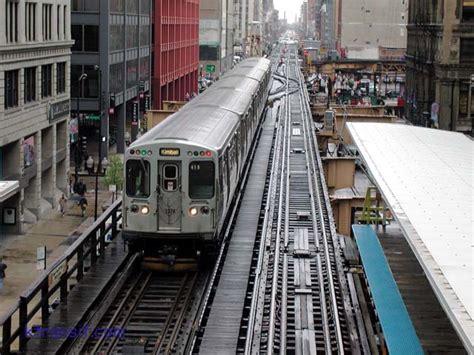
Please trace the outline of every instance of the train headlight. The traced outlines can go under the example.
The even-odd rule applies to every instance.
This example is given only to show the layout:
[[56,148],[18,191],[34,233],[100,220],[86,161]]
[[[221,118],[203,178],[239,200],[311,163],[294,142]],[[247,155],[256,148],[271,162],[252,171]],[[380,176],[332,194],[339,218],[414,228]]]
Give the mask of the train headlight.
[[148,206],[144,205],[146,206],[142,206],[141,208],[141,212],[143,215],[147,215],[148,214],[150,210]]
[[139,207],[136,205],[131,205],[130,210],[132,213],[138,213],[139,211]]
[[191,207],[189,210],[189,215],[193,217],[197,216],[198,214],[198,208],[196,207]]
[[205,215],[209,214],[209,207],[207,206],[203,206],[201,209],[201,213]]

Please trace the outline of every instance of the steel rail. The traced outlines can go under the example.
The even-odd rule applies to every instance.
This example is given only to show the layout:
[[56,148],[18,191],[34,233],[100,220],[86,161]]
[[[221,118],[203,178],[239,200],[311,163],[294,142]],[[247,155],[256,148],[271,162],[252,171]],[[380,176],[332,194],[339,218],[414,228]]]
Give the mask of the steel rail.
[[259,296],[265,279],[261,278],[268,265],[264,263],[267,261],[268,255],[265,250],[266,245],[269,245],[272,234],[273,215],[275,214],[276,203],[275,199],[277,186],[276,186],[280,169],[280,158],[282,147],[283,135],[284,133],[281,124],[281,106],[279,106],[277,116],[278,118],[277,123],[278,123],[275,142],[275,148],[272,160],[274,164],[270,174],[270,181],[268,191],[267,200],[265,204],[265,213],[262,231],[262,236],[258,253],[258,259],[255,274],[255,278],[250,309],[244,354],[248,355],[252,353],[254,334],[258,305],[264,298]]
[[[339,316],[337,301],[337,296],[335,292],[335,285],[332,272],[329,268],[331,267],[331,259],[329,253],[327,230],[329,221],[328,218],[328,211],[323,211],[323,206],[326,202],[320,197],[323,192],[318,185],[317,179],[313,178],[317,174],[319,175],[321,180],[322,171],[316,170],[314,148],[314,134],[311,134],[312,130],[309,126],[310,120],[309,122],[307,111],[307,103],[304,99],[302,89],[300,95],[303,111],[303,124],[305,128],[305,144],[308,149],[308,156],[307,154],[308,165],[314,174],[310,174],[310,179],[311,193],[313,198],[317,198],[318,211],[321,217],[320,220],[320,230],[322,234],[324,254],[328,266],[328,270],[327,274],[329,283],[329,289],[331,297],[332,316],[335,324],[338,352],[343,355],[344,349],[341,326]],[[313,223],[315,223],[316,231],[319,224],[316,219],[315,214],[313,214]],[[322,218],[324,215],[325,219]],[[326,350],[331,350],[330,348]]]
[[173,318],[178,307],[181,296],[186,286],[186,282],[189,274],[185,274],[181,282],[179,290],[174,303],[167,317],[164,325],[155,343],[153,351],[154,354],[158,353],[161,349],[163,343],[163,339],[164,339],[172,323]]
[[[277,297],[276,297],[278,286],[279,266],[280,250],[282,229],[283,211],[283,203],[282,201],[288,197],[284,195],[284,181],[283,177],[288,168],[286,164],[287,161],[284,160],[282,166],[282,178],[280,182],[280,189],[278,213],[278,221],[276,236],[275,249],[274,256],[275,254],[272,282],[272,286],[270,310],[270,315],[269,330],[267,344],[267,350],[269,355],[274,354],[274,342],[276,322],[276,315],[277,311],[276,307]],[[285,152],[289,144],[288,133],[288,123],[289,111],[287,106],[285,103],[285,109],[287,114],[283,123],[284,127],[284,141],[283,151]],[[287,76],[289,75],[288,66],[287,67]]]

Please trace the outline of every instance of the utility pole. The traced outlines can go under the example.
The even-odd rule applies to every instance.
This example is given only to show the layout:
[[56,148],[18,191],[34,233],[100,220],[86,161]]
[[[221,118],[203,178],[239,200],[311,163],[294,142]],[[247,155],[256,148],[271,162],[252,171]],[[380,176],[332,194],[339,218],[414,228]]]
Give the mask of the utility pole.
[[78,182],[78,172],[80,163],[80,159],[81,139],[82,141],[80,126],[81,126],[80,121],[80,99],[82,91],[82,82],[88,77],[86,73],[84,73],[79,77],[78,81],[79,89],[77,97],[77,104],[76,115],[78,131],[78,135],[76,143],[75,169],[75,184],[79,183]]

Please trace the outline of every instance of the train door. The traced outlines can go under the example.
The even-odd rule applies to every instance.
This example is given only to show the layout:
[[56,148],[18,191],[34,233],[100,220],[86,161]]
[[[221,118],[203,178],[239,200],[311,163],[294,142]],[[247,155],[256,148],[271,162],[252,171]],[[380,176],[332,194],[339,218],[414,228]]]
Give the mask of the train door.
[[158,197],[158,231],[181,231],[182,200],[181,183],[181,162],[162,161],[158,163],[159,168],[158,170],[159,174],[157,191],[159,192]]

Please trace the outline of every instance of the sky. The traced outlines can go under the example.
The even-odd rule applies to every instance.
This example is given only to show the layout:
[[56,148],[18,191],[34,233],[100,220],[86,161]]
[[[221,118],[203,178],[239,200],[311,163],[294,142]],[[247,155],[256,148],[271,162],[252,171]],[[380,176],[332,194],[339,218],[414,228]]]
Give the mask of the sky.
[[284,18],[284,13],[286,10],[286,16],[289,23],[293,23],[295,19],[295,15],[297,15],[300,11],[303,0],[274,0],[274,4],[275,8],[280,11],[279,12],[280,18]]

